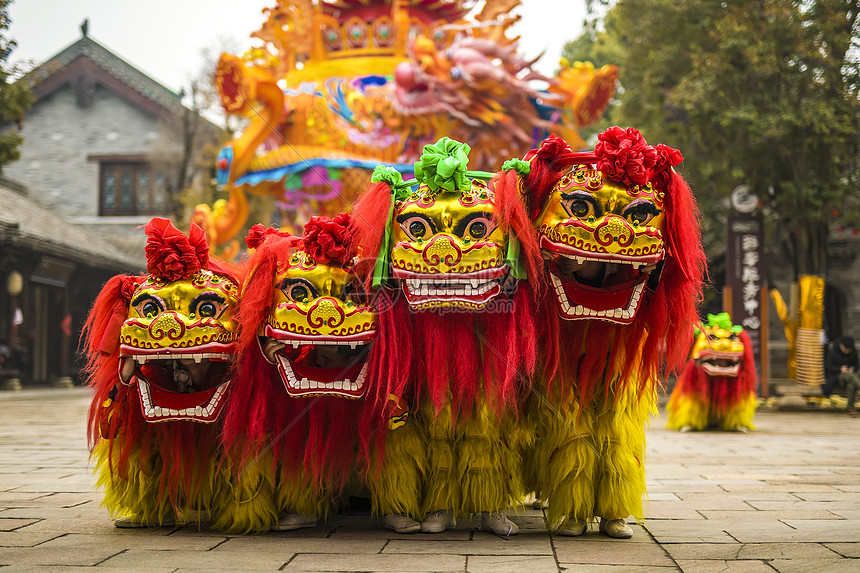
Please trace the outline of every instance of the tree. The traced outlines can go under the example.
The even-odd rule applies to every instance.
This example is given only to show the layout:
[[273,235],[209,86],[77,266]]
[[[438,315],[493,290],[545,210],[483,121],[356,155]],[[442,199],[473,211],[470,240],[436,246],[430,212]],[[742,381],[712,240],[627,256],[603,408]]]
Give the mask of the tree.
[[[0,125],[6,126],[19,124],[25,111],[29,108],[33,101],[30,89],[21,82],[12,83],[10,81],[16,70],[7,63],[10,56],[17,44],[14,40],[7,37],[7,32],[10,26],[9,8],[12,0],[0,0]],[[4,129],[0,134],[0,173],[2,173],[2,167],[19,159],[20,155],[19,147],[23,141],[22,136],[14,129]]]
[[[619,122],[639,127],[651,139],[666,141],[685,152],[685,173],[692,182],[706,214],[703,222],[718,221],[715,198],[724,197],[739,184],[749,185],[764,202],[774,242],[782,244],[799,282],[823,291],[830,226],[835,218],[857,217],[856,191],[860,168],[860,0],[621,0],[611,4],[602,23],[605,31],[621,45],[620,73],[625,92],[616,111]],[[811,302],[802,316],[817,318],[802,326],[813,329],[821,328],[821,296],[801,292],[798,299]],[[721,227],[709,230],[722,237]]]
[[705,0],[621,0],[610,7],[603,21],[606,32],[621,44],[620,73],[625,92],[617,111],[619,120],[638,127],[652,139],[671,142],[685,152],[687,173],[701,196],[725,196],[738,184],[749,184],[765,202],[778,227],[785,230],[796,274],[826,274],[828,225],[835,211],[854,199],[860,163],[860,67],[860,24],[860,0],[769,0],[716,2]]

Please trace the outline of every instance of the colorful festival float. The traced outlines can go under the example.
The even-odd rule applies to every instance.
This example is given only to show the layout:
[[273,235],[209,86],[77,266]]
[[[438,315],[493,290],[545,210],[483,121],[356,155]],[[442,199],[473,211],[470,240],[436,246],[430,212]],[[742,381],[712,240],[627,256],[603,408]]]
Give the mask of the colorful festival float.
[[740,325],[734,325],[726,312],[715,315],[708,314],[708,322],[698,329],[688,363],[678,380],[667,405],[668,428],[682,431],[701,430],[711,427],[727,430],[747,431],[754,428],[752,421],[757,404],[756,391],[757,377],[752,344],[749,336]]
[[518,38],[509,36],[510,28],[520,17],[510,14],[521,3],[517,0],[279,0],[264,12],[266,21],[252,36],[258,44],[242,56],[221,54],[215,80],[225,112],[247,118],[245,131],[221,150],[217,160],[217,179],[230,196],[218,210],[199,205],[194,219],[207,228],[212,247],[233,239],[245,223],[249,193],[275,197],[278,212],[273,218],[283,229],[300,234],[302,224],[313,215],[332,215],[350,209],[354,199],[369,183],[372,170],[378,165],[393,167],[409,178],[424,146],[444,136],[472,143],[474,168],[493,171],[506,159],[536,146],[550,131],[564,137],[575,149],[584,146],[576,130],[596,122],[616,90],[617,68],[609,65],[597,70],[589,63],[563,64],[556,78],[540,75],[518,52]]

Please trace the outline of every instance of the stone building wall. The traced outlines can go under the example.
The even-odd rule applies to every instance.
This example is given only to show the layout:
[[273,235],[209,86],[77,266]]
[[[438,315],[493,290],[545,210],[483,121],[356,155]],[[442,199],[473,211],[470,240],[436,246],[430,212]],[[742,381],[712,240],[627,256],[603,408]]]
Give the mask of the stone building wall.
[[[74,223],[84,225],[112,236],[134,240],[140,235],[137,226],[147,221],[150,217],[99,217],[99,162],[86,159],[91,155],[149,155],[155,146],[164,146],[165,141],[157,119],[132,105],[108,89],[96,84],[90,105],[79,107],[72,86],[65,86],[36,103],[26,116],[21,133],[24,138],[20,160],[4,168],[4,175],[27,185],[30,197]],[[159,153],[171,150],[160,148]],[[173,146],[180,153],[179,144]]]

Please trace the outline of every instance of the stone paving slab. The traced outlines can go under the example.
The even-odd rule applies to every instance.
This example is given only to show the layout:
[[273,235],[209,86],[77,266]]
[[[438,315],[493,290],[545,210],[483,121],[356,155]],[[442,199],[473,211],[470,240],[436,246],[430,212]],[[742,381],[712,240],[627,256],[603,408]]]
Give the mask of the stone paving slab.
[[773,568],[768,565],[765,561],[759,560],[736,560],[730,561],[708,560],[701,561],[697,560],[684,560],[676,562],[684,573],[773,573]]
[[659,545],[652,543],[645,544],[639,543],[628,543],[624,540],[617,540],[613,543],[594,542],[587,539],[583,540],[573,540],[569,543],[555,543],[557,560],[561,563],[576,564],[607,564],[649,566],[672,566],[674,562]]
[[856,561],[841,559],[843,560],[816,560],[812,561],[802,560],[778,560],[770,561],[769,565],[774,569],[780,573],[856,573],[858,569]]
[[390,571],[529,572],[649,573],[730,571],[833,572],[860,571],[860,420],[820,412],[761,412],[755,420],[759,430],[745,434],[705,432],[683,434],[664,429],[664,419],[655,419],[648,430],[646,477],[649,489],[644,526],[634,525],[634,539],[614,541],[596,532],[596,523],[580,538],[557,537],[543,527],[542,511],[522,507],[512,517],[521,526],[521,535],[507,540],[478,530],[476,519],[461,522],[457,528],[437,535],[400,535],[380,528],[378,520],[367,515],[333,514],[316,528],[254,536],[229,536],[200,525],[148,530],[119,530],[114,527],[95,489],[86,447],[84,422],[88,401],[85,390],[0,394],[0,567],[5,571],[173,571]]
[[166,551],[129,549],[118,553],[114,550],[114,555],[103,561],[104,566],[132,569],[139,568],[144,563],[146,568],[151,567],[195,568],[200,569],[228,568],[236,570],[263,571],[274,571],[279,570],[296,556],[292,553],[279,551],[268,553],[246,552],[239,556],[234,556],[227,554],[210,551],[198,551],[188,550]]
[[826,547],[844,557],[860,558],[860,541],[856,542],[850,543],[830,543],[824,545]]
[[383,554],[414,554],[437,555],[445,554],[468,555],[543,555],[552,556],[552,549],[549,538],[545,532],[534,530],[528,530],[515,537],[509,538],[501,538],[489,533],[481,532],[475,535],[471,541],[460,543],[452,543],[448,541],[437,541],[432,539],[432,535],[411,536],[407,539],[392,539],[383,550]]
[[554,558],[550,556],[467,556],[466,573],[520,573],[524,571],[531,573],[554,573],[558,571],[558,566]]
[[301,554],[292,559],[283,570],[291,572],[296,571],[320,572],[325,571],[371,571],[408,573],[429,572],[465,572],[467,557],[458,555],[441,555],[430,557],[423,555],[351,555],[338,553],[311,555]]
[[690,560],[762,560],[785,559],[802,559],[806,560],[834,558],[839,552],[831,549],[821,544],[811,543],[775,543],[753,544],[702,544],[689,543],[685,544],[663,544],[663,547],[671,557],[679,561]]

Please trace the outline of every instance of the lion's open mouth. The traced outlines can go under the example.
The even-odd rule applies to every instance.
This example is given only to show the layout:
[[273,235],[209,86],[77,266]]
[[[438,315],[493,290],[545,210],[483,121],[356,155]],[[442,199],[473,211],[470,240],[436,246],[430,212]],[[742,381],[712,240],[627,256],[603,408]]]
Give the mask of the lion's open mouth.
[[700,361],[702,368],[708,375],[716,377],[735,377],[739,375],[741,363],[741,358],[738,354],[731,353],[712,352],[700,357]]
[[168,353],[126,356],[121,364],[120,376],[123,382],[129,383],[132,377],[137,379],[143,415],[148,422],[159,422],[185,420],[207,423],[215,421],[222,411],[230,381],[231,353],[212,353],[184,354]]
[[270,336],[260,338],[261,348],[268,361],[276,365],[288,394],[293,397],[327,396],[336,398],[357,399],[362,397],[366,390],[365,383],[367,372],[367,357],[372,344],[372,337],[364,336],[341,339],[324,338],[292,339],[283,339]]
[[653,263],[647,264],[634,261],[611,260],[565,253],[555,249],[545,248],[555,244],[543,238],[542,244],[544,256],[548,261],[548,268],[551,282],[562,318],[569,320],[582,319],[603,320],[620,324],[630,324],[634,320],[642,301],[644,291],[651,275],[657,266]]

